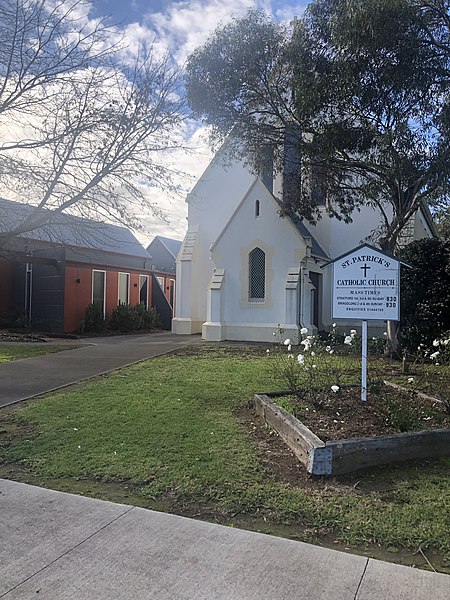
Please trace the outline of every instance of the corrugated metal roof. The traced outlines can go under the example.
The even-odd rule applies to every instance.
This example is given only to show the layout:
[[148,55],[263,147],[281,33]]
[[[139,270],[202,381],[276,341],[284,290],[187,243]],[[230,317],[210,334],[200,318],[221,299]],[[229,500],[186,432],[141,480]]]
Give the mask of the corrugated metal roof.
[[[42,226],[20,235],[20,237],[28,239],[54,243],[77,248],[84,248],[141,257],[148,259],[149,255],[145,249],[136,238],[131,231],[124,227],[98,222],[67,214],[52,214],[52,211],[44,210],[50,216],[49,222]],[[15,229],[29,217],[36,207],[4,199],[0,199],[0,231],[6,232]]]

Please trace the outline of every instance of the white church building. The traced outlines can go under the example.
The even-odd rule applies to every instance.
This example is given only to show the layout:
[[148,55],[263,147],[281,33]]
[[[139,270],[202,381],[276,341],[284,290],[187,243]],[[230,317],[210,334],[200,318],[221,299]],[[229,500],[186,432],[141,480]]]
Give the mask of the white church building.
[[[331,329],[331,268],[321,268],[333,259],[361,244],[380,223],[380,214],[367,206],[352,215],[353,221],[350,225],[327,216],[324,205],[322,218],[314,227],[297,218],[279,217],[282,194],[282,178],[266,183],[240,163],[223,165],[220,151],[209,165],[187,198],[188,208],[188,229],[177,258],[177,291],[175,317],[172,322],[172,331],[177,334],[201,333],[204,339],[210,341],[232,340],[274,342],[273,332],[280,328],[284,330],[283,335],[298,343],[302,326],[312,333]],[[428,209],[423,207],[411,222],[406,233],[407,241],[434,236],[434,228]],[[356,324],[342,321],[338,324],[344,328]],[[379,327],[384,330],[384,323],[374,322]]]

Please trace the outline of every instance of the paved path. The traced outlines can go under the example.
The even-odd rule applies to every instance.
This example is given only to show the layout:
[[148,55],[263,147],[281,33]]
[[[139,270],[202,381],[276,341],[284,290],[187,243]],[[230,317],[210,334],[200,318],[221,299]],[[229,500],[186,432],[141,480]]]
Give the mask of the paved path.
[[109,371],[195,343],[201,343],[201,336],[179,336],[166,332],[144,335],[120,336],[83,339],[81,343],[90,344],[84,347],[48,355],[0,364],[0,407],[42,394]]
[[35,597],[50,600],[387,600],[449,600],[450,577],[392,564],[293,541],[207,523],[176,516],[39,488],[0,479],[0,598],[7,600],[28,600]]

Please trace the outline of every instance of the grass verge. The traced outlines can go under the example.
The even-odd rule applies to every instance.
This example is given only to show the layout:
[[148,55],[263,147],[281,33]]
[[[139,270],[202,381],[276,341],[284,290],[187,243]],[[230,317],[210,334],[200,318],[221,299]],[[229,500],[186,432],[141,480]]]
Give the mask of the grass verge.
[[330,480],[309,478],[275,437],[260,426],[246,407],[255,392],[273,389],[264,348],[236,346],[223,347],[202,345],[179,353],[150,360],[87,383],[30,402],[27,406],[10,408],[0,413],[1,475],[50,487],[265,531],[314,542],[374,554],[379,557],[419,565],[418,553],[425,553],[436,568],[445,571],[450,567],[449,511],[450,501],[450,461],[446,460],[378,469]]
[[34,357],[74,349],[78,346],[70,345],[44,344],[32,343],[2,343],[0,346],[0,363]]

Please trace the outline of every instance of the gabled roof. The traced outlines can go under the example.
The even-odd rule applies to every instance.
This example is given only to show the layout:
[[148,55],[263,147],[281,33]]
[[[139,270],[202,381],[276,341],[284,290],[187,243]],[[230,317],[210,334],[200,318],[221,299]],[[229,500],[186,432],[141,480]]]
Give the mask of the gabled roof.
[[[44,225],[19,235],[22,238],[57,244],[74,248],[81,248],[121,254],[148,259],[149,255],[130,230],[126,228],[111,224],[98,222],[75,216],[62,213],[54,214],[51,210],[44,210],[45,214],[49,214],[49,221]],[[35,206],[20,203],[0,198],[0,231],[7,232],[17,227],[27,219],[35,210]]]
[[[287,213],[286,216],[291,222],[303,238],[310,238],[311,242],[311,252],[312,256],[329,260],[330,258],[326,252],[323,249],[316,239],[304,224],[298,215],[291,213]],[[281,209],[281,202],[275,199],[280,207]]]
[[176,259],[183,241],[165,237],[159,235],[154,237],[159,240],[163,244],[173,257],[175,259]]
[[367,243],[363,243],[358,246],[347,251],[343,254],[331,260],[325,265],[321,266],[324,268],[333,264],[341,260],[347,256],[355,253],[364,248],[366,248],[372,251],[387,257],[392,260],[410,268],[412,266],[392,254],[384,251],[374,246]]
[[[311,254],[312,256],[326,260],[330,260],[330,258],[311,233],[296,215],[290,214],[284,214],[284,217],[289,220],[292,225],[305,241],[309,238],[311,245]],[[259,177],[255,177],[252,183],[245,194],[243,195],[242,199],[216,239],[210,246],[210,251],[212,251],[221,239],[232,220],[234,219],[240,208],[245,201],[252,188],[259,182],[260,182],[264,189],[276,205],[281,209],[282,205],[281,203],[266,186]]]

